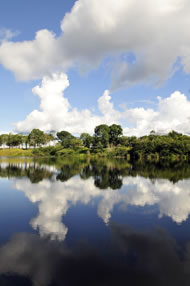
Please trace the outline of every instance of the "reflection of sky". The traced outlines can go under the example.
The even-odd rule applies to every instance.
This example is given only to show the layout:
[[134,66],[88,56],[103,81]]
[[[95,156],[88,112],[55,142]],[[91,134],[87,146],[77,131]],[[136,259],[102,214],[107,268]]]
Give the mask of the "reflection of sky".
[[33,228],[28,223],[32,217],[36,216],[38,212],[37,205],[31,204],[29,200],[25,196],[22,192],[16,192],[14,186],[12,186],[11,181],[7,180],[7,178],[0,178],[0,244],[8,240],[12,234],[12,233],[21,231],[21,232],[25,231],[29,232],[34,232]]
[[[86,242],[75,246],[75,248],[70,248],[64,243],[58,243],[41,238],[37,235],[24,233],[15,234],[7,243],[0,248],[0,274],[8,273],[11,274],[6,284],[1,282],[5,276],[0,276],[0,284],[10,286],[15,285],[32,285],[36,286],[59,285],[76,285],[80,284],[86,286],[108,285],[112,286],[119,285],[151,285],[164,286],[168,285],[177,286],[181,285],[186,286],[190,284],[190,242],[188,242],[181,248],[169,234],[163,229],[155,229],[150,232],[140,232],[132,228],[122,226],[118,224],[111,224],[110,227],[112,246],[106,255],[102,250],[101,245],[97,248],[93,247]],[[15,284],[16,280],[14,274],[18,278],[25,277],[25,284],[21,283]],[[28,280],[30,277],[32,284]]]
[[[56,180],[57,172],[52,169],[52,176],[42,180],[38,183],[33,183],[30,177],[15,178],[10,181],[4,178],[0,180],[0,225],[1,229],[0,262],[0,285],[15,286],[27,285],[42,286],[53,285],[50,281],[54,281],[56,285],[78,285],[79,279],[82,285],[106,285],[157,285],[161,286],[172,285],[176,286],[183,285],[189,285],[190,279],[190,231],[188,218],[190,211],[190,179],[182,180],[174,184],[166,179],[151,180],[140,176],[123,178],[123,187],[116,191],[110,188],[102,190],[95,186],[93,176],[83,181],[79,176],[75,176],[64,182]],[[35,231],[39,230],[40,235]]]
[[41,237],[48,235],[53,239],[64,240],[68,230],[66,226],[62,222],[62,216],[64,216],[72,206],[76,206],[78,202],[84,205],[92,204],[96,200],[98,200],[97,209],[98,216],[103,220],[105,224],[108,224],[112,217],[113,210],[116,205],[120,205],[122,210],[130,206],[141,207],[157,205],[158,212],[160,217],[166,216],[171,218],[175,223],[181,223],[187,219],[190,212],[190,180],[182,180],[175,184],[165,179],[157,179],[154,183],[149,179],[137,176],[138,177],[124,177],[122,189],[118,190],[106,189],[108,190],[100,190],[94,185],[94,181],[92,177],[87,180],[81,180],[80,176],[76,176],[63,183],[53,178],[51,180],[44,180],[36,184],[31,184],[30,179],[15,179],[15,186],[17,190],[23,191],[29,200],[33,203],[38,203],[39,207],[39,212],[37,217],[33,218],[31,222],[33,229],[39,229]]

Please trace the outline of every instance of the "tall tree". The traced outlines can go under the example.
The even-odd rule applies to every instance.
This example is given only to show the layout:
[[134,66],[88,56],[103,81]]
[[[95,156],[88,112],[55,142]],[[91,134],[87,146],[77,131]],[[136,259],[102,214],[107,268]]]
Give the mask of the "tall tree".
[[1,135],[2,145],[7,145],[8,138],[8,134],[3,134]]
[[14,135],[10,133],[9,133],[7,138],[7,142],[6,143],[8,147],[9,145],[9,149],[10,148],[14,146],[14,137],[13,139]]
[[75,138],[70,139],[69,148],[71,148],[75,150],[79,149],[82,145],[82,141],[78,138],[77,138],[73,137]]
[[109,126],[105,124],[102,124],[95,127],[95,141],[94,139],[95,145],[99,145],[100,143],[105,149],[108,146],[109,142]]
[[61,131],[57,133],[57,137],[58,139],[61,143],[64,148],[70,148],[71,144],[71,140],[75,138],[72,134],[67,131]]
[[80,140],[81,139],[84,146],[88,148],[90,148],[90,147],[93,142],[93,138],[90,134],[86,133],[82,133],[80,136]]
[[123,133],[122,127],[121,126],[116,124],[111,124],[113,125],[109,126],[109,142],[110,144],[115,146],[119,144],[119,138]]
[[29,140],[28,136],[27,135],[23,135],[23,145],[24,143],[26,150],[28,148]]
[[29,135],[28,136],[29,145],[34,146],[34,147],[39,146],[45,144],[45,136],[44,132],[38,129],[33,129]]
[[23,135],[21,134],[15,134],[13,135],[12,136],[12,145],[15,147],[19,147],[20,148],[23,143]]
[[45,133],[44,135],[44,139],[45,143],[43,144],[47,144],[56,139],[54,137],[52,134]]

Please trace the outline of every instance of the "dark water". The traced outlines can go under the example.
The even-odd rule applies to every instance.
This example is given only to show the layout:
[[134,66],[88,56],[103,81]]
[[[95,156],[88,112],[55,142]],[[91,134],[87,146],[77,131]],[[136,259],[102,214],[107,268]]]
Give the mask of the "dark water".
[[137,164],[131,165],[125,161],[79,160],[67,159],[63,161],[33,161],[29,159],[0,159],[0,285],[33,285],[37,286],[56,285],[101,285],[190,285],[190,165],[184,164]]

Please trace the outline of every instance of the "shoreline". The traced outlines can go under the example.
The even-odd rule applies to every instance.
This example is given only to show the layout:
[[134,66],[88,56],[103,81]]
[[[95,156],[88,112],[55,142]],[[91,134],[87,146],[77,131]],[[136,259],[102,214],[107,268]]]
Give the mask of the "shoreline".
[[180,162],[190,162],[190,158],[184,154],[176,154],[172,153],[166,156],[162,156],[158,153],[146,154],[146,156],[139,154],[141,155],[137,157],[133,156],[133,152],[130,152],[129,148],[117,147],[109,149],[107,148],[103,150],[94,152],[94,150],[85,148],[76,150],[64,148],[60,149],[44,147],[42,147],[35,149],[21,149],[17,148],[5,149],[0,149],[0,158],[13,158],[17,157],[28,158],[44,158],[55,159],[57,158],[62,159],[70,157],[81,158],[81,159],[86,158],[118,159],[123,159],[129,162],[136,162],[140,161],[149,162],[173,161]]

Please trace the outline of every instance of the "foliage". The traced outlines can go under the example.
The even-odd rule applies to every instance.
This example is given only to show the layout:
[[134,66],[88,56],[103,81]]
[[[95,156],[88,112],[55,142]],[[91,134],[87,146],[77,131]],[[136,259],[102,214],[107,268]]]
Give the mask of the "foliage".
[[93,143],[93,137],[91,136],[87,133],[82,133],[80,136],[80,138],[84,147],[90,148]]
[[117,146],[119,143],[119,138],[122,134],[123,132],[121,126],[116,124],[111,124],[113,125],[109,126],[105,124],[101,124],[101,125],[95,127],[94,144],[96,146],[101,144],[103,148],[107,148],[109,144],[113,146]]
[[96,146],[102,147],[105,148],[108,146],[109,142],[109,126],[105,124],[101,124],[101,125],[95,127],[94,144]]
[[[82,133],[79,139],[67,131],[61,131],[57,133],[57,139],[59,143],[54,146],[46,146],[51,142],[55,140],[54,132],[48,134],[38,129],[33,129],[28,136],[21,134],[0,134],[0,143],[1,149],[8,145],[10,149],[12,148],[25,148],[33,146],[36,150],[33,150],[33,155],[36,156],[46,157],[50,156],[58,157],[56,156],[79,155],[87,155],[103,157],[119,157],[134,160],[145,160],[152,161],[167,160],[174,161],[185,160],[190,161],[190,136],[184,135],[175,131],[171,131],[168,135],[158,135],[153,129],[150,133],[150,135],[143,136],[138,138],[134,136],[129,137],[121,135],[123,132],[121,126],[116,124],[109,126],[105,124],[102,124],[95,127],[94,134],[93,136],[87,133]],[[14,153],[18,154],[18,150]]]
[[145,159],[149,158],[160,159],[164,158],[173,159],[181,159],[183,156],[183,159],[190,159],[190,137],[186,135],[183,135],[174,131],[173,131],[166,135],[162,135],[150,134],[149,136],[145,136],[138,138],[135,139],[131,144],[131,150],[130,154],[132,158],[137,159]]
[[130,147],[114,147],[116,148],[112,148],[108,154],[108,157],[118,157],[125,158],[129,158],[129,155]]
[[64,148],[70,148],[71,140],[74,139],[74,136],[70,133],[67,131],[61,131],[57,133],[57,137],[59,141],[62,145]]
[[[55,159],[44,158],[32,160],[31,158],[27,159],[16,158],[6,159],[9,164],[0,164],[0,177],[28,177],[33,184],[40,182],[44,179],[51,178],[64,182],[74,176],[79,175],[82,180],[86,180],[90,178],[94,181],[95,186],[100,189],[105,191],[110,188],[114,190],[122,188],[123,180],[124,178],[130,176],[134,177],[138,176],[142,176],[146,178],[150,178],[153,183],[157,179],[167,179],[174,183],[174,184],[180,180],[186,179],[190,177],[190,165],[186,162],[176,162],[162,161],[155,163],[152,162],[148,164],[143,161],[136,161],[131,164],[124,159],[110,160],[98,158],[98,159],[90,158],[92,159],[82,159],[79,157],[72,156],[63,158],[58,157]],[[51,168],[47,168],[48,164],[50,166],[55,166],[58,171],[54,177]]]
[[51,156],[56,156],[57,152],[57,148],[53,146],[50,146],[46,147],[41,147],[37,149],[33,149],[32,153],[33,153],[34,156],[41,156],[45,157],[48,156],[46,157]]
[[122,135],[123,131],[121,126],[120,125],[112,124],[113,125],[109,126],[109,142],[110,144],[115,146],[119,144],[119,137]]
[[33,147],[39,146],[46,143],[45,136],[44,132],[38,129],[33,129],[30,133],[28,137],[29,145],[31,146],[35,146]]

